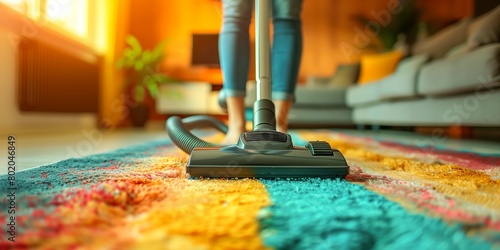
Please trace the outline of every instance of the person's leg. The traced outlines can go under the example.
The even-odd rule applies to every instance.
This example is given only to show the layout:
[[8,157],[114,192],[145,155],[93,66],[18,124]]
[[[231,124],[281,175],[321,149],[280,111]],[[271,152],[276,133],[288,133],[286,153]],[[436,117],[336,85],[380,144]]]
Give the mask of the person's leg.
[[302,5],[302,0],[273,0],[273,43],[271,59],[272,69],[272,95],[276,108],[276,114],[277,130],[286,133],[288,129],[288,114],[294,98],[295,87],[297,83],[302,51],[302,34],[300,14]]
[[241,133],[245,132],[245,113],[244,100],[247,81],[248,77],[250,44],[249,39],[249,27],[252,17],[253,1],[245,0],[223,0],[223,22],[219,38],[219,50],[220,60],[223,77],[228,113],[228,125],[229,129],[223,143],[236,143]]
[[244,97],[227,97],[226,100],[227,104],[228,120],[228,131],[225,136],[224,140],[221,142],[224,144],[236,144],[240,135],[247,130],[245,128],[246,123],[245,118],[245,114]]
[[283,133],[287,133],[288,131],[288,115],[293,101],[288,99],[277,99],[273,101],[275,105],[276,123],[276,130]]

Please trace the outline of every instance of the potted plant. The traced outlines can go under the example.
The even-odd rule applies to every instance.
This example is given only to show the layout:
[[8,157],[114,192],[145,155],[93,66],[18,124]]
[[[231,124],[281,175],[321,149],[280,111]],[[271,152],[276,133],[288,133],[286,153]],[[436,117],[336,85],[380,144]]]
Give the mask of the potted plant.
[[148,94],[154,101],[158,97],[159,89],[159,84],[171,82],[174,80],[158,71],[159,63],[164,59],[165,55],[164,49],[167,41],[163,41],[156,45],[152,50],[144,49],[137,38],[132,35],[126,36],[126,43],[127,47],[124,50],[122,55],[115,64],[120,69],[126,70],[126,74],[125,83],[126,89],[131,91],[133,101],[129,106],[129,116],[134,127],[143,127],[148,120],[150,109],[146,102]]
[[415,2],[411,1],[401,1],[401,11],[395,14],[391,14],[388,23],[384,23],[379,20],[374,19],[373,12],[371,17],[367,17],[359,15],[355,15],[355,19],[365,27],[370,27],[370,24],[374,24],[377,28],[374,35],[378,38],[367,46],[371,49],[376,49],[380,51],[391,51],[397,43],[406,43],[406,45],[413,43],[416,38],[419,26],[419,20],[420,12]]

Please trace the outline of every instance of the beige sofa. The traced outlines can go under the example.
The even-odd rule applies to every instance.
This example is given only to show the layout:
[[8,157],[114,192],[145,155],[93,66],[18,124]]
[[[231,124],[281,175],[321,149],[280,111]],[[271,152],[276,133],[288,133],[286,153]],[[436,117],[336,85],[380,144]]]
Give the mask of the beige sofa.
[[347,91],[346,101],[348,106],[353,108],[353,119],[356,124],[383,125],[408,125],[412,126],[425,125],[449,126],[453,125],[476,126],[500,126],[500,58],[500,7],[497,8],[476,19],[465,19],[416,44],[412,50],[413,55],[402,60],[393,74],[375,82],[363,85],[352,86]]
[[[296,101],[290,112],[290,125],[295,126],[316,126],[329,127],[342,125],[435,126],[475,126],[500,127],[500,6],[477,18],[466,18],[415,44],[411,51],[411,55],[401,60],[392,74],[384,78],[362,85],[353,83],[353,65],[348,65],[348,69],[342,69],[341,78],[338,73],[332,78],[310,78],[307,84],[298,86],[296,92]],[[247,99],[248,116],[251,117],[251,106],[255,97],[250,94]],[[247,93],[254,93],[253,88]]]

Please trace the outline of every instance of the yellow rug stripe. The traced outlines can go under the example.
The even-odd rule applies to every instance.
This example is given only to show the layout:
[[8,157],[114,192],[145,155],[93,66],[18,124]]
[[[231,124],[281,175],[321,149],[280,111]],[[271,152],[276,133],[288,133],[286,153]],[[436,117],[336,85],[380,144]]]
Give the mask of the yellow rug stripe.
[[[166,192],[166,197],[159,199],[148,197],[147,202],[156,203],[152,208],[130,219],[129,231],[134,232],[134,249],[167,249],[169,245],[179,249],[264,249],[263,244],[259,235],[259,227],[257,219],[257,214],[261,208],[270,204],[269,196],[263,184],[256,180],[245,179],[241,180],[190,180],[186,178],[171,178],[151,185],[147,193],[151,196],[151,189],[157,190],[159,195]],[[185,172],[184,167],[186,163],[185,157],[181,164],[181,173]],[[160,159],[157,166],[161,169],[164,165]],[[165,234],[171,236],[166,238]]]

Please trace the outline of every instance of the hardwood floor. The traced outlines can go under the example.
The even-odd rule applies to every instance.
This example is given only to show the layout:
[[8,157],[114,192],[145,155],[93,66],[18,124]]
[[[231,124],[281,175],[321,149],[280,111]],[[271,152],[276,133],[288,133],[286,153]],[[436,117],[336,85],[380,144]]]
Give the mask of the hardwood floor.
[[[145,129],[118,129],[111,131],[104,132],[96,129],[74,130],[67,130],[59,132],[35,133],[15,134],[17,167],[16,171],[21,171],[30,168],[49,164],[69,158],[76,158],[110,151],[125,147],[144,143],[148,141],[159,140],[163,139],[168,140],[168,136],[161,123],[146,127]],[[4,150],[0,150],[0,159],[7,160],[7,150],[6,146]],[[0,174],[7,173],[7,168],[1,163]],[[7,137],[3,136],[5,138],[0,138],[1,145],[7,145]]]

